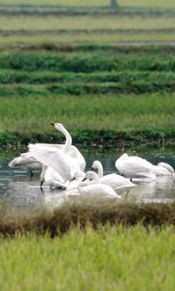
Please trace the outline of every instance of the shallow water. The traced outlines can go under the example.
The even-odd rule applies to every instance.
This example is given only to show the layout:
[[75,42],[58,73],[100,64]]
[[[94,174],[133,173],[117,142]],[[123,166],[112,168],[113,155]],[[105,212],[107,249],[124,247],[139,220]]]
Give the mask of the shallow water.
[[[64,191],[58,190],[51,191],[49,187],[45,186],[42,192],[39,186],[39,170],[33,177],[29,177],[27,171],[12,169],[8,167],[8,163],[13,157],[18,155],[19,153],[10,152],[6,153],[0,154],[0,215],[1,221],[8,222],[18,221],[24,218],[29,219],[34,218],[46,213],[51,215],[55,209],[65,205],[67,198]],[[137,182],[137,187],[130,190],[126,198],[128,201],[148,203],[165,203],[175,201],[175,179],[172,177],[159,177],[157,181],[147,182]],[[157,149],[148,149],[132,150],[126,151],[130,154],[138,155],[147,159],[153,163],[156,164],[161,161],[170,163],[175,169],[175,150],[170,148],[166,149]],[[103,164],[105,173],[110,173],[116,170],[114,164],[117,157],[119,157],[122,153],[116,150],[113,150],[109,152],[88,151],[83,152],[87,162],[86,170],[89,170],[93,160],[98,158]]]

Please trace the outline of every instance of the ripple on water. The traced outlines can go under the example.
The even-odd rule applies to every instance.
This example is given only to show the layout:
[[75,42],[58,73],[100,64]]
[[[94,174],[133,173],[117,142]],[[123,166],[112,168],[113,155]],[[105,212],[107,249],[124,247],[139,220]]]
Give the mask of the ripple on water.
[[[64,191],[50,191],[49,187],[44,187],[42,192],[39,186],[39,171],[33,177],[29,177],[25,171],[17,170],[8,168],[8,163],[10,159],[3,159],[0,169],[0,217],[4,222],[11,221],[19,221],[22,219],[26,219],[30,220],[34,218],[39,217],[47,213],[47,215],[51,215],[56,208],[61,208],[67,204],[67,198]],[[136,182],[137,187],[131,189],[127,196],[127,201],[138,203],[167,203],[175,201],[175,179],[171,177],[159,177],[157,181],[147,182]],[[108,158],[107,154],[99,156],[90,156],[90,159],[86,153],[86,157],[88,166],[87,169],[89,169],[93,159],[100,159],[104,165],[105,173],[109,173],[114,170],[114,162],[116,158],[116,152]],[[155,155],[156,158],[156,162],[165,161],[165,155],[162,155],[162,160],[159,155]],[[170,162],[170,156],[167,161]],[[173,156],[173,162],[175,163]]]

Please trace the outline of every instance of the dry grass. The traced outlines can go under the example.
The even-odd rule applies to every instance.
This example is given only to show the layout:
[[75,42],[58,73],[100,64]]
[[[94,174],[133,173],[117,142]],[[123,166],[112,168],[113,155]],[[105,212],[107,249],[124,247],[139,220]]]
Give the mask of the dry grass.
[[31,233],[44,234],[49,233],[51,237],[61,235],[71,229],[77,227],[84,230],[90,223],[95,230],[106,224],[114,225],[133,226],[139,223],[145,226],[149,226],[150,225],[158,227],[165,225],[175,225],[175,203],[167,204],[162,203],[154,204],[143,204],[139,205],[132,203],[121,202],[112,206],[111,204],[107,207],[91,207],[87,204],[82,204],[85,206],[75,206],[71,202],[71,204],[61,209],[55,209],[52,214],[46,212],[36,218],[20,219],[20,217],[11,221],[4,221],[1,215],[0,224],[0,233],[5,236],[14,235],[20,233],[33,232]]

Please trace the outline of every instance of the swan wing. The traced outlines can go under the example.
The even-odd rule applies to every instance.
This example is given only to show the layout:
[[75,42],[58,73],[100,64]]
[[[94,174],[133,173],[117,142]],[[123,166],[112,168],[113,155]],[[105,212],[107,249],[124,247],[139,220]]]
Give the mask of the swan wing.
[[172,166],[167,163],[161,162],[157,164],[157,166],[165,168],[166,170],[173,174],[174,174],[174,170]]
[[82,169],[80,170],[84,170],[86,166],[86,162],[83,156],[79,150],[74,146],[72,144],[67,152],[71,157],[76,159],[78,164],[79,164],[80,168]]
[[72,160],[61,150],[57,149],[53,147],[42,146],[37,144],[29,144],[29,149],[33,157],[34,157],[43,164],[54,169],[62,177],[66,180],[70,179],[71,181],[72,177],[72,173],[71,170],[72,164]]
[[125,186],[129,187],[127,188],[135,187],[136,185],[127,179],[121,176],[114,173],[112,174],[106,175],[101,178],[100,177],[100,182],[105,183],[109,185],[114,189]]
[[[83,170],[84,170],[86,166],[86,162],[83,156],[79,150],[75,146],[71,145],[69,149],[65,149],[67,150],[63,152],[67,154],[70,156],[70,157],[76,159],[82,171]],[[46,147],[50,147],[58,149],[62,149],[63,150],[65,146],[65,144],[56,144],[40,143],[36,143],[35,145]]]

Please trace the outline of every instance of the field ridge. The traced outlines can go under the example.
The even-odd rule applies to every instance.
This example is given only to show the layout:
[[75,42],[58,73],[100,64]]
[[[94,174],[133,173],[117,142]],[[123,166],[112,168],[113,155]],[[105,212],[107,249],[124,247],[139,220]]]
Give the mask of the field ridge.
[[139,15],[148,16],[169,15],[174,16],[175,14],[175,8],[150,8],[144,7],[146,8],[131,7],[127,8],[119,7],[116,9],[106,8],[101,8],[87,7],[89,8],[82,7],[76,8],[78,7],[56,7],[58,6],[53,7],[49,6],[50,7],[42,6],[16,6],[18,5],[12,6],[8,5],[6,6],[2,5],[4,6],[0,6],[0,15],[63,15],[70,15],[74,16],[79,15],[116,15]]

